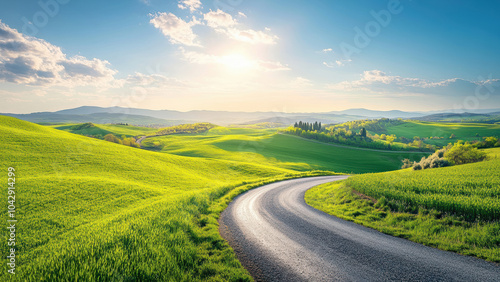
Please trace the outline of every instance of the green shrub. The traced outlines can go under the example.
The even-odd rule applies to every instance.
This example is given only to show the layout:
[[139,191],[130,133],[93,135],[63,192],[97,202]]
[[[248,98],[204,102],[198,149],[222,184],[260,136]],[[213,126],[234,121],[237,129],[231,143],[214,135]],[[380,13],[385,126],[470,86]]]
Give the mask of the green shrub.
[[422,157],[421,161],[418,163],[415,162],[412,166],[407,166],[408,164],[403,161],[404,165],[403,166],[411,167],[415,170],[419,170],[431,168],[436,168],[450,166],[451,164],[449,161],[444,158],[444,155],[447,149],[448,148],[444,148],[444,149],[437,150],[436,152],[427,158],[426,157]]
[[410,162],[412,161],[408,159],[404,159],[403,162],[403,164],[401,168],[403,169],[410,168],[413,166],[413,162]]
[[487,155],[486,153],[479,150],[468,143],[463,144],[462,142],[456,142],[453,146],[449,147],[444,155],[446,159],[452,163],[457,165],[477,162],[482,161],[486,159]]

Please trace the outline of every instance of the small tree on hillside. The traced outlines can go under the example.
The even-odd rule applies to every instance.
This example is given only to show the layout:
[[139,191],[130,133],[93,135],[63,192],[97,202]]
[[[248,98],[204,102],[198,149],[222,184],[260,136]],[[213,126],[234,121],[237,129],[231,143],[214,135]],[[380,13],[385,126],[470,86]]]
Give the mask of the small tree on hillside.
[[388,136],[386,136],[386,141],[390,144],[391,144],[395,141],[396,137],[392,135]]
[[117,143],[118,144],[122,144],[121,140],[117,137],[114,135],[110,133],[105,136],[104,137],[105,140],[111,142]]
[[359,135],[362,137],[367,137],[367,133],[365,128],[362,128],[360,131]]

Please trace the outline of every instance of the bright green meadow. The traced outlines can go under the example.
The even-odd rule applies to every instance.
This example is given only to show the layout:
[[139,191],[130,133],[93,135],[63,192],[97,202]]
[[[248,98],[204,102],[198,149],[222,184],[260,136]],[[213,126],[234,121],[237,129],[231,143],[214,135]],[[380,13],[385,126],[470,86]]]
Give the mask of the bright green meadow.
[[500,159],[497,158],[499,149],[489,149],[490,160],[479,163],[417,171],[409,169],[391,172],[372,174],[356,175],[341,183],[327,184],[313,188],[306,193],[306,201],[314,207],[345,219],[374,228],[383,232],[442,249],[475,256],[500,263]]
[[429,155],[424,153],[407,153],[367,150],[351,147],[340,147],[283,134],[277,134],[276,129],[250,129],[217,127],[203,134],[189,135],[172,135],[145,139],[143,143],[146,149],[155,149],[155,143],[157,149],[162,152],[184,156],[199,157],[214,159],[224,159],[242,162],[259,163],[270,163],[278,167],[302,171],[315,170],[327,170],[344,173],[356,173],[377,172],[400,169],[402,159],[420,160],[422,156]]
[[[465,123],[455,123],[429,122],[405,121],[403,124],[387,127],[385,133],[390,135],[394,134],[398,137],[403,136],[407,138],[412,138],[416,136],[423,138],[438,137],[442,137],[442,139],[431,139],[425,140],[425,143],[441,146],[445,146],[449,143],[455,143],[457,140],[472,141],[476,140],[481,141],[483,137],[495,136],[500,137],[500,124]],[[452,139],[450,138],[453,133],[456,137]]]
[[[217,218],[233,197],[244,191],[271,182],[298,177],[331,174],[317,169],[360,172],[396,169],[404,155],[378,153],[380,157],[376,157],[374,152],[352,150],[352,163],[343,149],[276,134],[273,129],[242,129],[217,127],[206,133],[175,135],[146,139],[146,142],[164,142],[162,152],[134,148],[66,132],[72,125],[60,125],[55,128],[38,125],[13,118],[0,116],[1,162],[7,182],[7,167],[16,168],[16,276],[9,275],[5,269],[0,275],[0,280],[35,281],[75,280],[92,281],[250,281],[251,277],[236,259],[232,250],[219,234]],[[117,125],[96,125],[87,129],[129,136],[148,133],[148,129]],[[380,164],[364,165],[361,161],[363,155]],[[298,156],[286,158],[288,150],[295,150]],[[0,252],[5,258],[8,254],[8,249],[3,247]],[[2,232],[1,240],[7,241],[8,232]],[[344,167],[333,164],[343,158]],[[76,132],[91,135],[96,132]]]

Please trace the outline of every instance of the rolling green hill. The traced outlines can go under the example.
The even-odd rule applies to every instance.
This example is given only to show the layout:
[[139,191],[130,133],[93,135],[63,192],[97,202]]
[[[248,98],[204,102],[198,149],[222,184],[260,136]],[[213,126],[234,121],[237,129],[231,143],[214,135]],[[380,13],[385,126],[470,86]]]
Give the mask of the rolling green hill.
[[[422,138],[437,137],[441,137],[444,139],[431,139],[425,140],[425,143],[441,146],[445,146],[449,143],[453,143],[458,140],[471,141],[477,140],[481,141],[483,137],[496,136],[500,137],[500,124],[459,123],[422,122],[411,121],[407,121],[402,124],[388,127],[386,129],[386,134],[394,134],[398,137],[403,136],[407,138],[413,138],[414,136],[418,136]],[[450,140],[450,137],[453,133],[456,137]]]
[[82,135],[91,136],[101,135],[103,136],[110,133],[116,136],[122,136],[131,137],[150,134],[155,133],[158,129],[153,128],[130,126],[131,125],[109,124],[95,124],[91,127],[82,129],[73,129],[80,124],[65,124],[63,125],[51,125],[50,127],[61,130],[73,133]]
[[[245,281],[251,279],[240,265],[231,250],[218,233],[216,217],[234,194],[266,182],[308,174],[274,166],[269,163],[254,163],[189,157],[152,152],[85,137],[0,115],[1,156],[0,163],[4,171],[4,181],[7,181],[7,167],[15,167],[17,220],[16,281],[47,281],[70,280],[97,281],[119,280],[134,281],[156,280],[179,281],[205,280],[218,281]],[[0,281],[7,281],[13,276],[2,270]],[[8,232],[1,232],[1,241],[7,242]],[[2,248],[0,254],[7,257],[7,248]],[[4,211],[8,207],[5,200]]]
[[255,163],[271,163],[277,167],[304,171],[311,170],[328,170],[345,173],[354,173],[377,172],[400,169],[403,158],[415,160],[420,160],[422,156],[429,155],[424,153],[410,153],[388,152],[377,150],[369,150],[351,147],[339,147],[282,134],[276,134],[276,130],[271,129],[263,130],[244,128],[233,128],[217,127],[204,134],[158,137],[146,139],[142,144],[147,148],[153,149],[155,145],[163,152],[177,155],[208,158],[223,159]]
[[497,156],[499,149],[488,149],[490,160],[478,163],[417,171],[411,169],[373,174],[356,175],[339,184],[327,184],[308,191],[305,200],[312,206],[337,216],[360,223],[390,234],[403,237],[424,244],[469,255],[473,255],[493,261],[500,262],[500,160]]

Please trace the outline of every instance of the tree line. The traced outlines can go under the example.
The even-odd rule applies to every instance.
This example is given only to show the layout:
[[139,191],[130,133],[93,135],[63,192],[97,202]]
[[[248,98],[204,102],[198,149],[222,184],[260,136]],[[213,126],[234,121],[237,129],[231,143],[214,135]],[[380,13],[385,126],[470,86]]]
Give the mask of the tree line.
[[322,130],[322,126],[321,122],[317,122],[311,123],[299,121],[298,123],[296,122],[295,121],[294,128],[299,128],[306,131],[320,131]]
[[185,124],[174,126],[163,128],[158,130],[154,135],[157,136],[167,135],[174,134],[188,134],[201,133],[209,130],[215,127],[217,127],[216,126],[210,123],[197,123],[193,124]]
[[384,128],[389,124],[397,124],[401,122],[400,120],[395,120],[384,119],[375,121],[371,120],[355,121],[342,124],[325,127],[319,122],[310,123],[300,121],[295,123],[293,127],[289,127],[281,132],[302,137],[304,138],[317,140],[322,142],[331,143],[375,149],[405,151],[435,151],[434,146],[429,145],[425,145],[421,142],[417,142],[414,147],[413,144],[393,143],[397,137],[395,136],[387,136],[382,133],[382,137],[369,135],[367,129],[361,125],[369,126],[372,128]]

